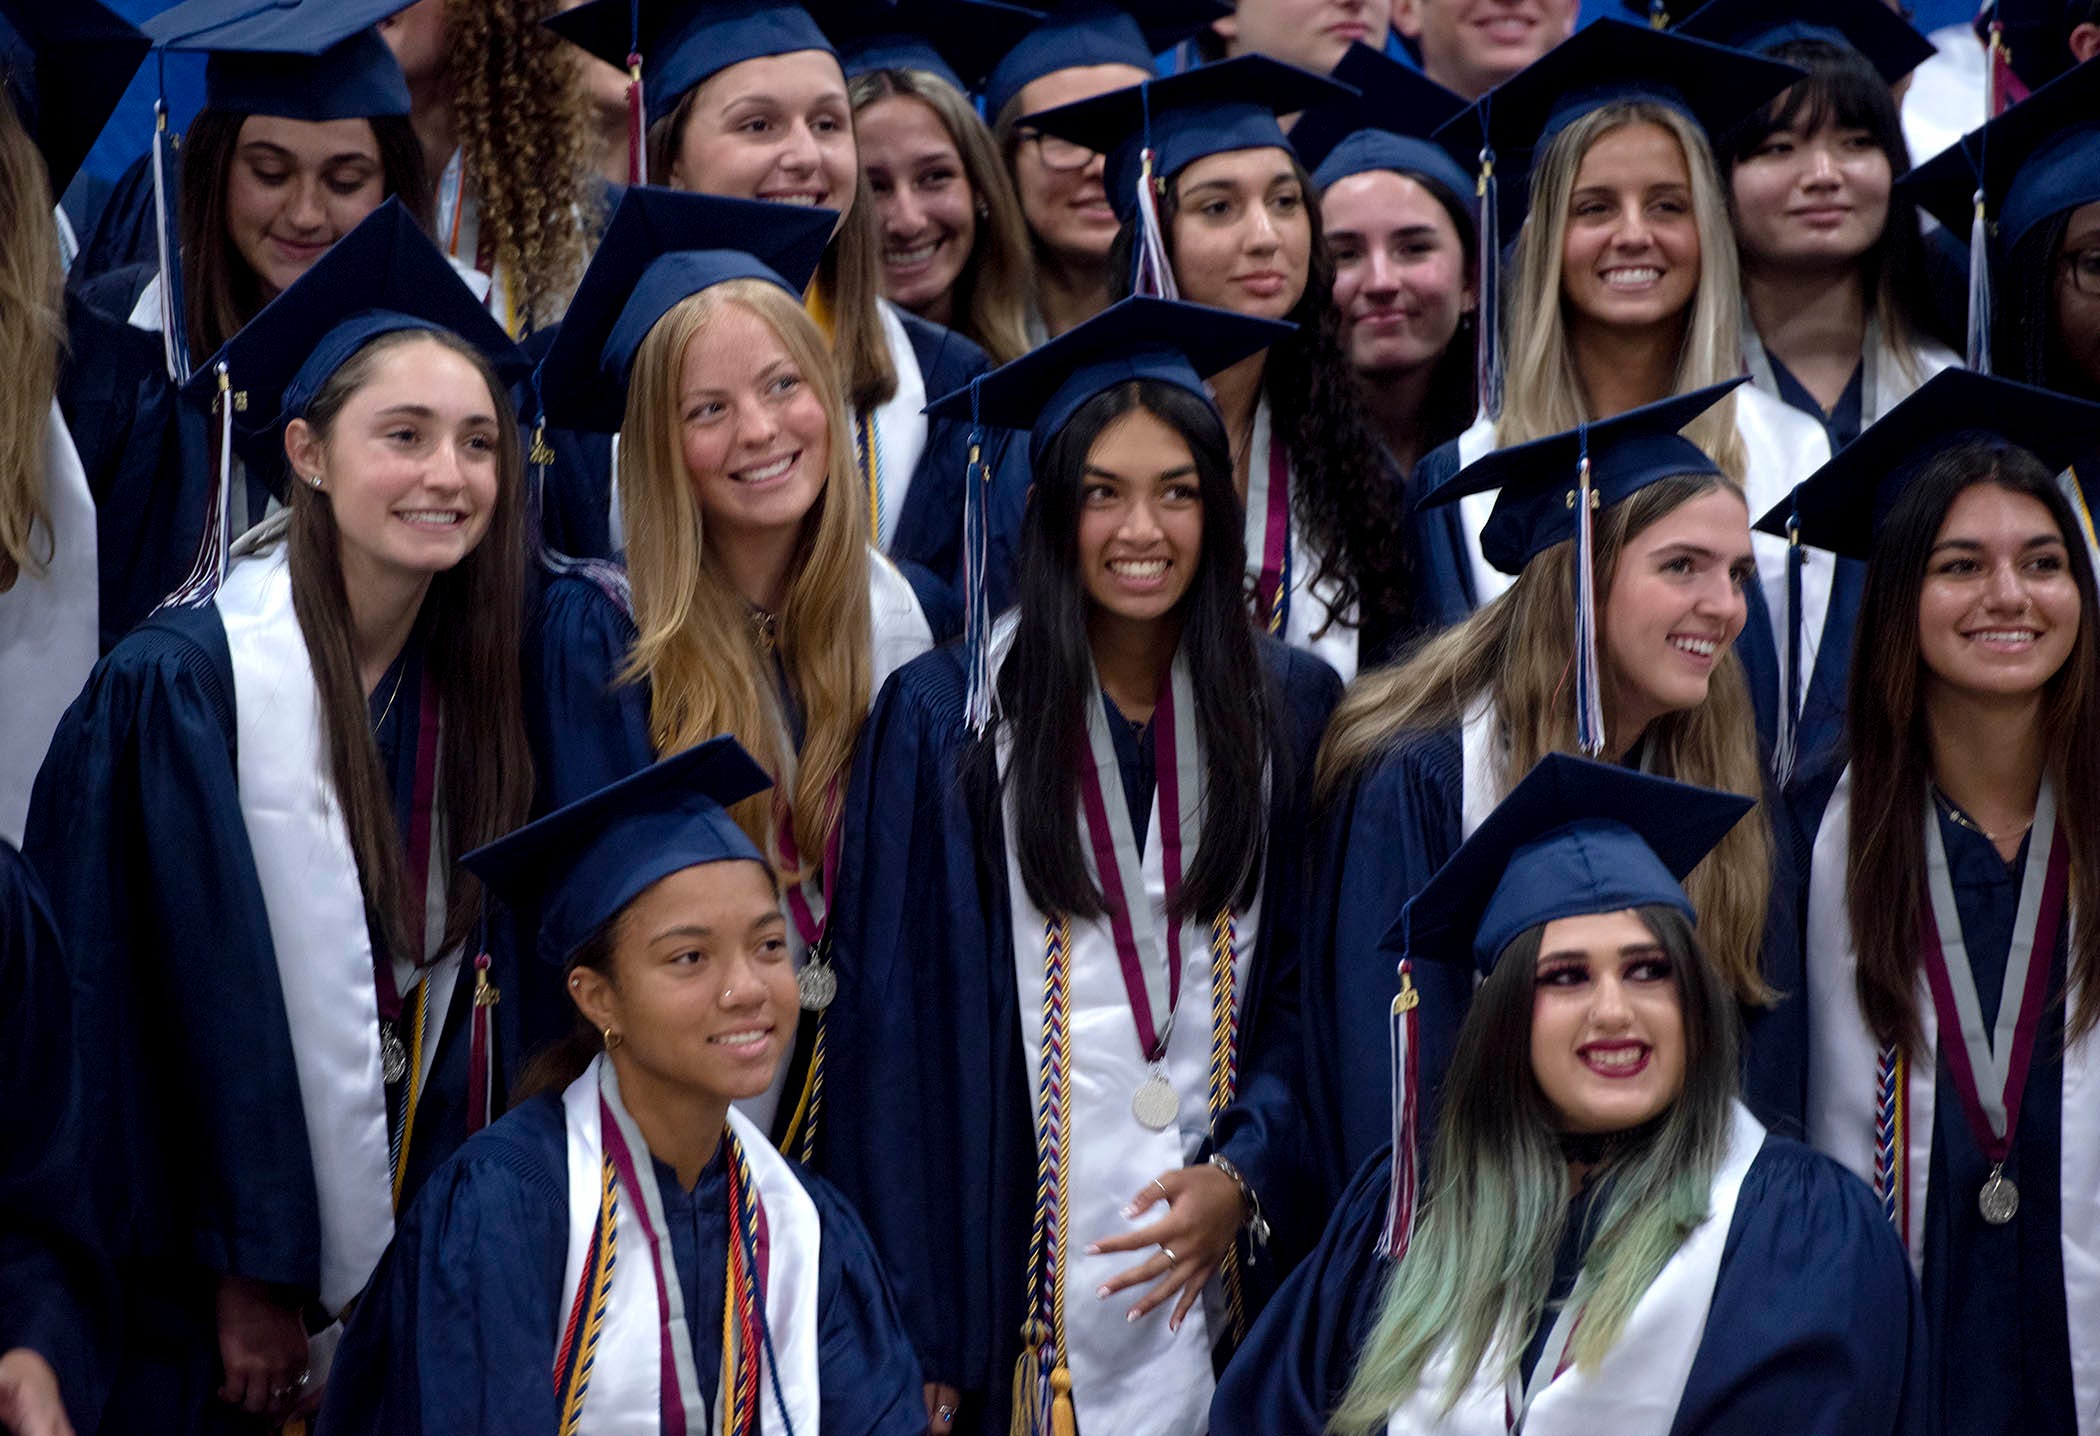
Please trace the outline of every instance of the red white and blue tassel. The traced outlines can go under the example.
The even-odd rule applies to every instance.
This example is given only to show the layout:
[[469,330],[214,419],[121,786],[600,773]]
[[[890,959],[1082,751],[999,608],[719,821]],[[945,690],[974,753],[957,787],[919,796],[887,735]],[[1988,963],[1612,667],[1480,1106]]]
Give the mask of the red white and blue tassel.
[[178,388],[187,382],[192,372],[187,337],[176,206],[179,139],[170,129],[165,95],[155,102],[152,147],[152,166],[156,252],[160,283],[160,315],[165,362],[169,378]]
[[1577,741],[1580,749],[1591,758],[1602,754],[1606,744],[1598,647],[1595,583],[1595,545],[1594,526],[1597,497],[1591,481],[1591,467],[1587,447],[1587,423],[1579,427],[1580,452],[1576,487],[1571,498],[1576,510],[1576,555],[1575,560]]
[[1476,192],[1478,203],[1479,264],[1476,349],[1476,385],[1478,405],[1492,419],[1500,419],[1504,399],[1504,366],[1501,344],[1499,280],[1502,247],[1499,232],[1499,189],[1494,148],[1488,132],[1489,100],[1484,97],[1481,102],[1482,147],[1479,153]]
[[1155,153],[1151,141],[1149,106],[1149,86],[1148,82],[1140,86],[1144,126],[1136,198],[1136,227],[1131,294],[1137,297],[1180,298],[1167,252],[1158,207],[1160,180],[1155,171]]
[[966,675],[965,720],[972,733],[981,736],[991,722],[993,710],[993,674],[991,670],[991,618],[988,588],[991,465],[983,458],[984,437],[979,410],[981,376],[970,382],[971,420],[964,496],[962,569],[964,590],[964,648]]
[[646,183],[646,114],[639,21],[640,0],[630,0],[630,51],[627,57],[628,82],[626,99],[628,131],[628,184],[635,185]]

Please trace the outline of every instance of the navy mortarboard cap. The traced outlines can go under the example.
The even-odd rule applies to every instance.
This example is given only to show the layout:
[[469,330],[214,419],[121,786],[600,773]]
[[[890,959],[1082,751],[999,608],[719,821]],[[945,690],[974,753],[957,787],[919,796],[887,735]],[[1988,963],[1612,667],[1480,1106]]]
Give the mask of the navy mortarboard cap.
[[1215,20],[1231,13],[1231,5],[1221,0],[1042,0],[1037,7],[1047,12],[1041,22],[1013,45],[988,75],[983,92],[986,115],[994,122],[1029,83],[1060,70],[1115,64],[1129,65],[1150,72],[1155,55],[1204,30]]
[[747,60],[811,50],[836,53],[820,21],[853,5],[886,7],[888,0],[806,0],[799,4],[781,0],[592,0],[584,5],[552,15],[542,23],[624,72],[639,64],[649,123],[670,113],[685,94],[720,71]]
[[537,955],[555,967],[565,967],[590,938],[657,881],[688,868],[723,861],[766,861],[731,817],[728,808],[773,786],[769,777],[732,736],[708,740],[605,787],[463,857],[460,861],[513,909],[537,921]]
[[1356,97],[1339,98],[1306,111],[1290,131],[1290,142],[1319,189],[1351,175],[1380,169],[1420,174],[1437,180],[1463,199],[1474,187],[1469,172],[1452,153],[1428,137],[1467,107],[1467,102],[1415,70],[1360,42],[1353,42],[1331,76],[1359,91]]
[[1932,377],[1795,488],[1789,497],[1757,521],[1757,530],[1781,536],[1796,535],[1801,543],[1852,558],[1867,559],[1880,527],[1905,489],[1937,454],[1957,444],[1978,439],[2031,452],[2048,470],[2059,473],[2100,446],[2100,405],[2026,385],[1954,367]]
[[0,0],[0,86],[42,155],[54,199],[66,189],[148,50],[148,42],[138,30],[96,0]]
[[872,1],[829,27],[847,78],[883,70],[915,70],[933,73],[967,95],[974,91],[996,64],[1043,20],[1039,12],[991,0],[902,0],[890,7]]
[[624,419],[628,373],[643,341],[663,316],[689,296],[730,279],[756,279],[773,284],[800,299],[817,268],[838,217],[829,210],[633,186],[624,192],[538,372],[539,396],[549,424],[596,432],[617,433]]
[[374,27],[412,2],[408,0],[187,0],[149,19],[142,28],[159,50],[206,53],[206,104],[217,111],[268,115],[313,122],[380,116],[407,116],[411,107],[406,81],[391,50]]
[[1934,45],[1882,0],[1711,0],[1680,21],[1676,33],[1763,54],[1792,42],[1813,41],[1858,52],[1892,85],[1936,53]]
[[1542,759],[1405,906],[1386,942],[1416,960],[1470,961],[1486,976],[1513,938],[1558,918],[1664,905],[1697,920],[1681,882],[1756,804],[1747,796],[1681,783],[1620,766],[1553,752]]
[[1450,502],[1467,494],[1499,490],[1493,510],[1479,537],[1483,556],[1500,571],[1516,575],[1539,552],[1576,536],[1579,473],[1586,458],[1593,510],[1616,504],[1647,485],[1673,476],[1719,474],[1722,470],[1706,452],[1680,432],[1745,381],[1737,378],[1647,405],[1562,433],[1491,452],[1455,474],[1423,498],[1424,507]]
[[1175,385],[1210,400],[1204,379],[1291,336],[1297,326],[1207,306],[1152,297],[1131,297],[928,406],[926,413],[936,417],[963,418],[993,426],[1031,431],[1031,456],[1039,462],[1044,448],[1078,409],[1095,396],[1125,382],[1148,380]]
[[1331,79],[1261,55],[1248,54],[1104,94],[1028,117],[1033,127],[1108,155],[1104,182],[1111,205],[1126,223],[1134,217],[1140,205],[1139,186],[1145,174],[1162,183],[1194,160],[1236,150],[1269,147],[1289,148],[1277,117],[1355,95],[1352,89]]

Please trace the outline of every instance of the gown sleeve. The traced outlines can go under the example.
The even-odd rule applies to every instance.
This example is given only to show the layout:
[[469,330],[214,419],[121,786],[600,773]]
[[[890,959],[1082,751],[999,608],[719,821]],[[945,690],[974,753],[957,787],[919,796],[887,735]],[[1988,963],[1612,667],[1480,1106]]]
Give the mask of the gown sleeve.
[[558,1428],[553,1375],[568,1236],[567,1187],[561,1105],[552,1095],[526,1103],[470,1142],[433,1175],[398,1224],[396,1235],[348,1326],[331,1372],[320,1428],[338,1436],[510,1436],[514,1433],[552,1433]]
[[1453,503],[1424,508],[1421,500],[1458,472],[1460,456],[1456,439],[1431,451],[1420,460],[1409,480],[1409,511],[1419,565],[1418,621],[1428,628],[1446,627],[1462,621],[1476,608],[1470,552],[1460,507]]
[[[1389,1008],[1398,988],[1397,956],[1384,943],[1406,900],[1424,885],[1460,843],[1463,804],[1461,744],[1455,730],[1403,736],[1398,747],[1379,757],[1331,801],[1315,828],[1305,913],[1304,1000],[1304,1110],[1327,1192],[1337,1193],[1371,1153],[1392,1143]],[[1417,962],[1412,977],[1422,996],[1418,1032],[1424,1151],[1436,1092],[1473,993],[1470,963]]]
[[654,763],[656,756],[649,726],[649,691],[645,683],[621,681],[620,674],[636,636],[632,620],[606,586],[624,582],[617,569],[603,564],[584,564],[550,578],[543,587],[526,640],[524,687],[527,730],[539,783],[534,812],[543,813],[575,801]]
[[26,1347],[42,1355],[55,1371],[70,1420],[77,1430],[95,1430],[110,1371],[114,1288],[112,1275],[80,1194],[103,1174],[93,1161],[92,1125],[81,1101],[66,968],[48,904],[33,874],[13,847],[0,839],[0,1352]]
[[928,1426],[918,1361],[884,1269],[860,1220],[837,1190],[813,1174],[802,1173],[803,1184],[818,1207],[822,1228],[819,1280],[820,1330],[821,1436],[920,1436]]
[[24,853],[46,884],[75,969],[76,1025],[84,1037],[83,1087],[90,1110],[101,1115],[127,1173],[109,1218],[118,1252],[163,1257],[311,1293],[318,1284],[319,1221],[311,1160],[268,919],[237,794],[231,664],[215,609],[168,610],[134,633],[99,665],[60,724],[32,795]]
[[1210,1436],[1321,1436],[1350,1379],[1357,1353],[1369,1331],[1382,1297],[1390,1266],[1377,1253],[1388,1193],[1389,1149],[1375,1153],[1346,1188],[1316,1247],[1284,1282],[1222,1374],[1211,1406]]
[[1672,1436],[1922,1436],[1925,1426],[1926,1337],[1919,1293],[1906,1255],[1866,1186],[1833,1161],[1783,1138],[1770,1138],[1745,1179],[1702,1342],[1691,1370]]

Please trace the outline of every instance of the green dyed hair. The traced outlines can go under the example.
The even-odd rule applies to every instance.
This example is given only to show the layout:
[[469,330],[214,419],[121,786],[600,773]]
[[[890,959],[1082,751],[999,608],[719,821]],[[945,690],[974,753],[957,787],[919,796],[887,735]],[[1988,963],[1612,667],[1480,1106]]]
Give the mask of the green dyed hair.
[[[1448,1414],[1493,1350],[1511,1368],[1542,1317],[1571,1196],[1555,1116],[1532,1071],[1530,1039],[1535,977],[1544,929],[1538,926],[1512,940],[1479,990],[1460,1032],[1447,1077],[1419,1220],[1408,1253],[1390,1270],[1372,1329],[1328,1431],[1347,1436],[1384,1431],[1391,1408],[1417,1390],[1433,1357],[1448,1347],[1454,1360],[1441,1397]],[[1737,1084],[1735,1006],[1684,917],[1672,908],[1644,907],[1636,912],[1670,959],[1683,1016],[1686,1072],[1684,1090],[1643,1141],[1612,1154],[1589,1178],[1609,1185],[1593,1213],[1594,1233],[1585,1263],[1593,1292],[1569,1353],[1577,1366],[1593,1371],[1619,1337],[1633,1308],[1670,1258],[1709,1214],[1711,1181],[1726,1141]]]

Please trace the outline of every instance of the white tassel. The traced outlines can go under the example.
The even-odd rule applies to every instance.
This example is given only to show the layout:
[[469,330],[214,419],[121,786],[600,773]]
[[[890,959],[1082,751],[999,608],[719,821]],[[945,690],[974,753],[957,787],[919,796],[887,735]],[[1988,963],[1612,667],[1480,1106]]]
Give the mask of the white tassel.
[[170,134],[165,99],[156,100],[152,152],[152,160],[156,250],[160,282],[160,312],[165,360],[169,377],[179,388],[191,375],[184,311],[179,243],[173,231],[173,197],[170,193],[171,160],[174,142]]
[[1504,371],[1500,339],[1499,267],[1501,260],[1501,243],[1499,237],[1499,186],[1492,147],[1482,146],[1476,196],[1479,201],[1479,271],[1477,315],[1476,372],[1477,402],[1491,419],[1500,419],[1504,398]]
[[1585,432],[1575,493],[1577,516],[1576,588],[1577,738],[1583,753],[1594,758],[1603,752],[1606,740],[1599,669],[1594,572],[1594,497]]
[[1979,187],[1975,194],[1970,240],[1970,261],[1968,292],[1967,367],[1979,374],[1991,374],[1990,337],[1992,325],[1988,243],[1989,227],[1983,190]]

